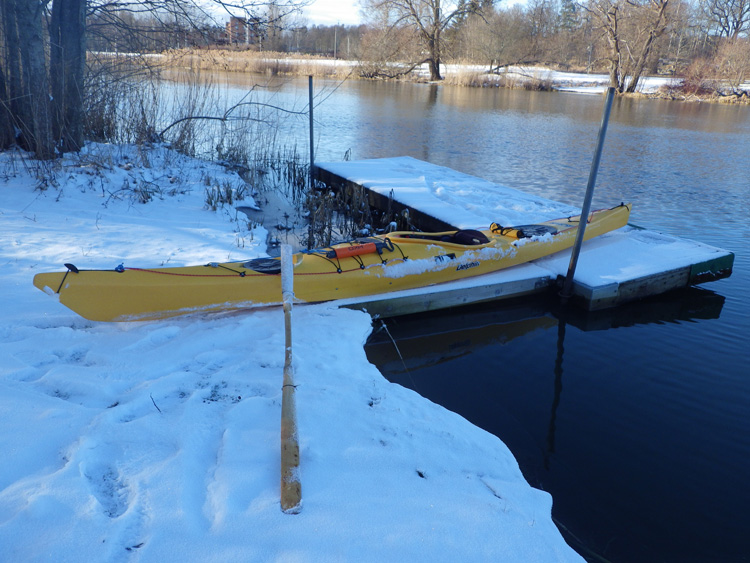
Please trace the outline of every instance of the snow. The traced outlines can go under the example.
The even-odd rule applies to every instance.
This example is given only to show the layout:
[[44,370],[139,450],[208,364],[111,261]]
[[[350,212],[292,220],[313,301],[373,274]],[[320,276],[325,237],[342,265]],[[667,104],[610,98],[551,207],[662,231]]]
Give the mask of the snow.
[[[452,259],[438,260],[431,258],[405,260],[391,265],[383,272],[383,276],[389,278],[399,278],[411,275],[417,275],[429,272],[436,272],[448,269],[468,269],[475,266],[479,266],[478,260],[497,260],[509,255],[515,255],[517,245],[505,249],[489,247],[466,252],[462,255]],[[525,241],[515,241],[519,243],[525,243]]]
[[[318,163],[320,167],[410,207],[417,208],[431,216],[461,229],[488,229],[492,221],[507,226],[537,223],[580,214],[579,208],[522,192],[444,167],[409,157],[397,157],[357,161]],[[590,287],[618,284],[711,260],[729,253],[716,247],[633,226],[628,226],[587,241],[582,247],[574,279]],[[553,279],[567,274],[571,253],[570,249],[538,260],[521,268],[516,267],[431,288],[431,292],[451,291],[460,287],[470,288],[486,284],[499,284],[520,279],[536,279],[542,275]],[[413,263],[405,273],[420,273],[418,260]],[[408,292],[397,292],[390,296],[414,295]],[[530,239],[515,242],[516,248]],[[433,262],[431,269],[438,269],[440,265]],[[465,260],[470,261],[473,256],[467,255]]]
[[283,514],[279,505],[281,388],[284,357],[284,327],[281,307],[229,314],[195,315],[154,322],[97,323],[84,320],[31,285],[34,273],[61,270],[64,261],[82,268],[183,265],[258,257],[265,253],[263,228],[249,229],[230,206],[215,212],[204,209],[205,189],[227,184],[242,190],[241,179],[212,164],[189,159],[160,147],[144,150],[91,144],[81,156],[48,164],[45,175],[24,155],[0,153],[0,258],[2,283],[0,333],[0,416],[4,460],[0,467],[0,561],[582,561],[564,542],[551,518],[552,497],[527,485],[511,452],[495,437],[407,389],[387,382],[367,360],[362,346],[372,327],[368,315],[329,304],[293,308],[294,357],[301,456],[302,510],[298,515]]
[[[728,251],[698,242],[632,226],[627,226],[585,242],[574,280],[590,287],[604,286],[613,283],[621,284],[625,282],[663,273],[708,261],[726,255]],[[535,265],[549,270],[555,276],[567,273],[571,251],[565,251],[535,261]]]
[[506,226],[541,222],[580,213],[580,209],[554,201],[524,193],[448,168],[429,163],[410,157],[395,157],[341,162],[319,162],[318,166],[387,197],[393,196],[397,201],[461,229],[488,229],[492,221]]
[[[512,65],[504,68],[498,73],[487,73],[487,65],[465,64],[442,64],[440,73],[450,83],[452,77],[464,77],[468,75],[480,77],[487,85],[498,84],[506,81],[520,86],[528,82],[536,82],[541,81],[549,83],[553,90],[564,92],[584,94],[604,94],[610,85],[609,74],[561,71],[533,65]],[[638,94],[653,95],[667,87],[680,88],[684,78],[659,75],[657,76],[641,76],[637,88]],[[341,59],[327,59],[309,60],[290,57],[283,60],[302,65],[317,64],[321,66],[330,66],[353,69],[360,63],[356,61]],[[430,81],[430,72],[428,64],[424,63],[413,70],[413,74],[424,81]],[[750,80],[737,85],[738,90],[750,92]],[[718,79],[714,81],[726,90],[731,90],[728,84]]]
[[[482,77],[490,83],[508,80],[520,84],[530,81],[542,81],[549,82],[554,90],[588,94],[597,94],[605,92],[609,85],[609,75],[599,73],[584,73],[553,70],[543,66],[527,65],[513,65],[505,68],[499,73],[487,73],[487,65],[445,64],[442,68],[442,74],[446,77],[453,75],[465,75],[470,72]],[[651,94],[655,93],[664,86],[677,86],[682,83],[682,79],[663,76],[643,76],[639,81],[638,92],[645,94]],[[429,77],[428,65],[424,64],[414,71],[425,79]]]

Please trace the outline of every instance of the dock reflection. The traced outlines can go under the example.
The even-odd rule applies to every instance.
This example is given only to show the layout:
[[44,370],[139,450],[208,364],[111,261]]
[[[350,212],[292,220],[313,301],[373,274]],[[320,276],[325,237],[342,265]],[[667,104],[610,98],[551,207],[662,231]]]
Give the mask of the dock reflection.
[[[712,291],[697,287],[690,287],[685,289],[610,309],[590,312],[578,307],[562,307],[555,295],[537,296],[494,303],[487,303],[458,308],[374,321],[374,329],[365,346],[369,360],[385,374],[397,374],[454,360],[492,344],[506,344],[521,336],[540,330],[548,330],[558,326],[558,340],[564,340],[565,325],[569,324],[584,332],[615,329],[632,326],[719,318],[724,302],[724,297]],[[562,369],[562,341],[558,345],[560,369]]]

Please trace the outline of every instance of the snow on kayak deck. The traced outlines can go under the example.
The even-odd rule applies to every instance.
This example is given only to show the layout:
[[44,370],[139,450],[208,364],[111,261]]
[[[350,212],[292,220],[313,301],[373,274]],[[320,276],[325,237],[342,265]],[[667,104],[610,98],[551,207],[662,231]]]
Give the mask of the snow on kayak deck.
[[[493,221],[503,225],[517,225],[541,222],[580,213],[580,208],[525,193],[447,168],[409,157],[396,157],[368,160],[316,164],[319,168],[415,209],[460,229],[487,229]],[[575,274],[575,293],[589,300],[589,304],[598,299],[605,306],[617,303],[619,287],[663,276],[669,272],[684,270],[678,278],[650,286],[644,282],[638,294],[628,294],[628,298],[639,298],[691,283],[688,274],[693,266],[720,260],[720,267],[732,266],[733,256],[730,252],[697,242],[628,225],[584,243]],[[513,297],[513,291],[522,294],[551,285],[557,277],[567,274],[571,251],[567,250],[522,266],[424,289],[393,293],[364,300],[349,300],[344,304],[370,303],[419,297],[423,304],[427,295],[446,294],[456,290],[481,287],[494,288],[485,295],[479,295],[477,300],[489,299],[494,290],[495,298]],[[376,306],[377,313],[384,314],[383,306]],[[393,314],[404,310],[396,307]],[[601,297],[603,290],[608,299]],[[431,304],[427,308],[440,308]]]

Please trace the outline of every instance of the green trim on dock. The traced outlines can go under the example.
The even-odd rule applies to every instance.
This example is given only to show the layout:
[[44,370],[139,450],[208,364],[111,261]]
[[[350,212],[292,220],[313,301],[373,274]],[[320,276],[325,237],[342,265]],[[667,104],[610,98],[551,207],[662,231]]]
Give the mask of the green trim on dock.
[[734,260],[734,253],[731,252],[710,260],[694,264],[691,267],[689,278],[690,285],[713,281],[729,277],[732,272]]

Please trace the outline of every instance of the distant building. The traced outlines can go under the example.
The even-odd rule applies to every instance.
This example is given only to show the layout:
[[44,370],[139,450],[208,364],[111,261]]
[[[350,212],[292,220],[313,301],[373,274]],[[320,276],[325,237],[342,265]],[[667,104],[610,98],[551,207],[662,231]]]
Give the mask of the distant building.
[[226,31],[229,44],[246,44],[250,42],[250,27],[246,19],[247,18],[236,17],[232,16],[226,25]]

